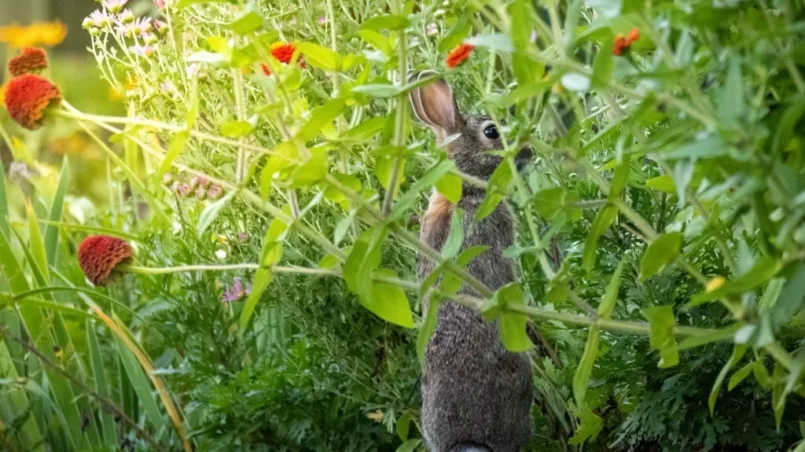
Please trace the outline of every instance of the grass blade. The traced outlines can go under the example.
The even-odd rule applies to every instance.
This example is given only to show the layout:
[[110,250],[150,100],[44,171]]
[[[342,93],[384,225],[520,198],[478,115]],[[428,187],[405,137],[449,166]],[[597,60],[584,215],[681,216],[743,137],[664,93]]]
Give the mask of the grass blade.
[[[106,380],[105,370],[97,336],[93,322],[88,320],[86,323],[87,340],[95,389],[99,394],[111,400],[112,395]],[[111,415],[104,410],[100,411],[101,423],[101,427],[104,444],[113,448],[117,446],[117,432],[114,421]]]
[[[45,450],[42,435],[31,410],[29,401],[27,395],[24,391],[18,389],[9,391],[8,394],[0,398],[3,402],[3,411],[8,410],[15,419],[27,413],[26,418],[19,429],[19,436],[22,444],[25,450],[40,452]],[[14,381],[19,377],[15,367],[9,350],[4,342],[0,341],[0,377]]]
[[[69,181],[69,163],[67,158],[65,158],[62,165],[62,169],[59,184],[50,210],[49,219],[52,222],[57,222],[62,220],[64,204],[64,199]],[[47,261],[50,266],[55,266],[58,254],[58,228],[51,224],[48,224],[45,231],[45,239],[44,243],[47,255]]]

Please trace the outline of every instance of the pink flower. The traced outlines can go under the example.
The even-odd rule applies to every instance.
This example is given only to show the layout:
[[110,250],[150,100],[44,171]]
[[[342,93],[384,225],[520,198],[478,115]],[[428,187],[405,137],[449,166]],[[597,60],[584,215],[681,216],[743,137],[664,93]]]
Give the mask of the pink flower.
[[89,18],[91,21],[93,26],[100,28],[104,28],[112,23],[112,19],[105,11],[99,10],[95,10],[90,14]]
[[211,199],[219,199],[223,194],[223,189],[220,185],[217,184],[211,185],[206,195]]
[[317,22],[319,25],[323,25],[328,23],[328,18],[324,16],[317,18]]
[[173,177],[171,173],[165,173],[163,176],[163,184],[166,185],[170,185],[173,181]]
[[251,286],[252,285],[248,284],[244,287],[242,280],[238,277],[234,277],[231,286],[224,292],[222,299],[225,302],[233,302],[238,301],[246,297],[251,291]]
[[166,8],[167,4],[167,0],[154,0],[155,5],[159,8],[162,9]]

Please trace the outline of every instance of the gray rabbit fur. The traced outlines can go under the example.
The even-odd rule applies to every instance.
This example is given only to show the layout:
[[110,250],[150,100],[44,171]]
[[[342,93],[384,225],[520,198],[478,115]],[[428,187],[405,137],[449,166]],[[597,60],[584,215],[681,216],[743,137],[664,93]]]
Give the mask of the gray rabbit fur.
[[[527,353],[513,353],[506,350],[500,340],[497,322],[486,322],[476,310],[454,303],[442,303],[438,314],[436,329],[427,346],[422,381],[422,423],[425,440],[431,451],[438,452],[512,452],[521,450],[530,438],[532,426],[530,412],[533,395],[533,381],[531,361]],[[450,86],[443,80],[437,80],[410,92],[410,99],[417,117],[432,129],[440,146],[447,136],[461,134],[445,145],[447,153],[460,171],[487,180],[502,161],[502,157],[486,152],[504,149],[492,120],[488,116],[461,115]],[[514,264],[503,255],[505,249],[513,244],[515,231],[513,213],[504,201],[487,217],[476,223],[472,220],[485,196],[485,190],[464,183],[458,207],[464,211],[463,225],[465,233],[462,249],[485,244],[489,249],[469,263],[468,271],[493,291],[515,280]],[[438,251],[448,236],[450,221],[455,206],[435,191],[421,222],[420,239]],[[419,278],[424,279],[434,268],[434,262],[420,255]],[[530,159],[532,150],[524,147],[517,155],[518,168]],[[458,293],[479,296],[473,289],[465,285]]]

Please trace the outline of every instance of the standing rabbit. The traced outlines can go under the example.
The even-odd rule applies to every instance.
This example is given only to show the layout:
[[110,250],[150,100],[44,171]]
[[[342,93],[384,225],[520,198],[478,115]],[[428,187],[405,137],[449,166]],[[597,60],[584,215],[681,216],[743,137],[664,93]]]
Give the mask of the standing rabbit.
[[[512,452],[521,450],[529,440],[532,424],[530,413],[533,391],[531,360],[527,354],[506,351],[500,339],[497,323],[484,321],[478,311],[455,303],[444,303],[439,310],[435,331],[427,346],[422,383],[422,420],[424,437],[430,449],[435,452]],[[461,115],[450,86],[444,80],[438,80],[410,92],[410,97],[416,116],[433,130],[440,146],[447,136],[460,134],[444,146],[459,171],[487,180],[504,159],[487,151],[503,150],[502,140],[494,122],[487,116]],[[489,246],[487,250],[469,264],[468,271],[493,291],[515,280],[514,264],[504,256],[504,250],[513,244],[515,231],[513,213],[504,201],[487,217],[474,224],[473,218],[485,196],[485,190],[465,184],[458,207],[464,211],[463,224],[465,234],[462,249],[478,245]],[[455,206],[435,191],[421,222],[421,240],[437,250],[441,249],[448,235],[451,216]],[[434,269],[434,262],[420,256],[419,279],[424,279]],[[530,159],[532,152],[526,147],[518,154],[516,161],[519,167]],[[473,289],[465,285],[459,293],[478,296]]]

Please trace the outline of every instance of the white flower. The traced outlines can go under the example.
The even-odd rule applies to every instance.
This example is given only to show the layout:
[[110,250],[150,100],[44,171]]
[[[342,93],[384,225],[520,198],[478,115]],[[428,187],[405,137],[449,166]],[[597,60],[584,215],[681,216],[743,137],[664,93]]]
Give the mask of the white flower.
[[225,250],[221,249],[220,249],[215,252],[216,257],[220,260],[225,260],[227,257],[227,253]]
[[187,67],[186,72],[186,76],[191,79],[198,75],[200,71],[201,67],[198,63],[192,63]]
[[435,23],[431,23],[427,25],[426,30],[426,35],[429,36],[434,36],[438,34],[439,30],[438,25]]
[[156,47],[147,45],[146,46],[138,45],[133,46],[129,47],[129,51],[138,56],[148,58],[156,52]]
[[102,3],[103,7],[113,13],[116,13],[121,11],[128,1],[129,0],[104,0]]
[[149,34],[153,31],[153,27],[151,22],[151,18],[144,18],[136,19],[133,25],[139,34],[144,37]]
[[94,10],[87,19],[90,19],[95,27],[102,28],[106,27],[112,23],[112,18],[105,12],[101,10]]

